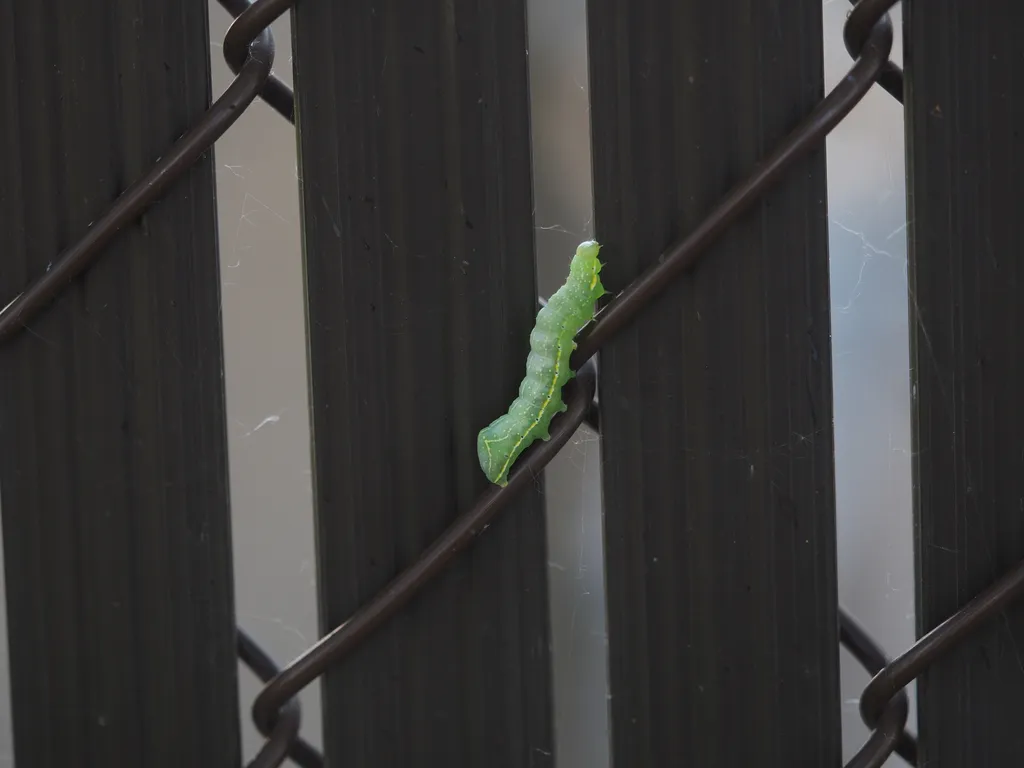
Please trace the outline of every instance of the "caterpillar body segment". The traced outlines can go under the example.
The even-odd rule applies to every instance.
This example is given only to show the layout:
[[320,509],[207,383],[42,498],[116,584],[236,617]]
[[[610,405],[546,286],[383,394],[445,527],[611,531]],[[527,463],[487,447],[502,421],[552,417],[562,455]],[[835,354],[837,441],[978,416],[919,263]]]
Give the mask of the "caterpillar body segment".
[[513,401],[508,410],[479,432],[477,443],[479,463],[484,473],[491,482],[501,486],[507,485],[509,472],[518,457],[537,439],[550,440],[549,427],[552,417],[568,409],[561,396],[562,387],[576,374],[570,367],[570,358],[577,345],[574,340],[579,331],[594,317],[595,302],[606,293],[599,276],[602,265],[598,258],[601,246],[596,241],[587,241],[579,245],[571,262],[568,279],[538,312],[536,323],[530,335],[530,351],[526,363],[526,374],[520,385],[518,397]]

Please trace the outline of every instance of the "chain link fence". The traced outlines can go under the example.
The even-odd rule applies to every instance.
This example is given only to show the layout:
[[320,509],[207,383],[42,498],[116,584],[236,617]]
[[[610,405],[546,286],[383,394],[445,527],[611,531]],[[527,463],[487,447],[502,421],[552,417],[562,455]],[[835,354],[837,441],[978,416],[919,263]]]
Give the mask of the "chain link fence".
[[[733,188],[696,229],[666,250],[658,262],[601,308],[596,319],[582,334],[571,364],[579,373],[566,389],[567,412],[553,422],[551,440],[536,445],[520,459],[506,488],[491,487],[429,547],[413,565],[398,575],[380,594],[282,670],[240,627],[237,638],[237,657],[266,684],[251,709],[255,724],[267,740],[250,768],[273,768],[289,759],[304,768],[320,768],[324,758],[300,736],[301,717],[297,694],[346,657],[407,603],[476,539],[516,494],[537,477],[583,422],[598,430],[599,409],[595,401],[596,373],[592,359],[604,344],[632,321],[671,281],[697,266],[702,254],[801,158],[821,145],[828,133],[841,122],[876,83],[902,104],[904,75],[889,59],[894,34],[887,13],[897,0],[863,0],[855,4],[844,27],[844,40],[854,63],[847,75],[761,164],[751,176]],[[131,186],[82,238],[59,256],[51,267],[0,312],[0,343],[10,341],[74,279],[97,261],[122,228],[140,218],[213,144],[260,97],[288,121],[295,122],[294,98],[289,88],[271,74],[275,46],[268,26],[292,7],[294,0],[218,0],[236,18],[223,41],[223,53],[236,78],[205,115],[145,176]],[[917,743],[905,729],[909,706],[904,688],[937,660],[1024,594],[1023,562],[892,661],[847,612],[840,610],[840,641],[873,677],[860,698],[861,717],[873,734],[845,768],[878,768],[895,752],[911,765],[917,765]]]

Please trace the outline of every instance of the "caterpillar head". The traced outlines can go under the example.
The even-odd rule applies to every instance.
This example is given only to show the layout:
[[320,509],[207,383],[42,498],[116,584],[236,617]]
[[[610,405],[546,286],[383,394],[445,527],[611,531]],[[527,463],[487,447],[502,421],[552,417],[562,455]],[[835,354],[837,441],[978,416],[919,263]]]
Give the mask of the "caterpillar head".
[[595,300],[606,293],[600,281],[599,274],[603,265],[598,258],[601,246],[597,241],[592,240],[582,242],[578,247],[570,265],[570,273],[575,276],[583,278],[591,293],[591,298]]

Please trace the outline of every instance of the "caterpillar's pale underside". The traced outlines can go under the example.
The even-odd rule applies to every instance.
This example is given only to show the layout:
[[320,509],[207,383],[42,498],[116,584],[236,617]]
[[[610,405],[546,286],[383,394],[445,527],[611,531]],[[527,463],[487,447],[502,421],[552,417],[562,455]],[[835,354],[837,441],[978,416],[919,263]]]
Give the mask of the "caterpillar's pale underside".
[[568,410],[560,395],[563,387],[574,374],[569,365],[572,352],[576,349],[575,336],[594,316],[596,301],[606,293],[599,276],[602,265],[598,259],[601,246],[595,241],[586,241],[579,245],[571,262],[567,282],[557,290],[539,312],[530,337],[530,352],[527,358],[526,374],[520,385],[519,394],[505,413],[479,432],[477,443],[480,466],[490,481],[500,486],[508,485],[508,473],[517,458],[538,438],[550,440],[549,427],[553,415]]

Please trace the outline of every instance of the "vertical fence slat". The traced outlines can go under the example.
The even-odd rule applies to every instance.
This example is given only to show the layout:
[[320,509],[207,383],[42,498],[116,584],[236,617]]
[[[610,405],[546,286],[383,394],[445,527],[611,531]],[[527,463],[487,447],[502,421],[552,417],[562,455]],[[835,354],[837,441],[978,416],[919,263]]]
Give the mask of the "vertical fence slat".
[[[301,3],[295,8],[295,62],[309,315],[316,516],[321,617],[325,629],[340,624],[413,560],[488,485],[476,461],[476,432],[506,408],[523,373],[535,302],[525,9],[522,0],[431,0],[415,3]],[[454,766],[551,766],[552,749],[545,531],[540,480],[460,560],[325,679],[325,744],[326,759],[355,765],[406,766],[433,759]]]
[[[1024,99],[1013,92],[1024,79],[1024,62],[1016,29],[1006,23],[1009,4],[934,4],[925,8],[911,2],[904,7],[907,87],[907,130],[914,439],[914,475],[918,581],[917,614],[920,634],[934,628],[1024,556],[1024,477],[1021,442],[1024,431],[1024,359],[1021,355],[1024,233],[1020,211],[1020,181],[1024,173],[1024,150],[1019,133],[1024,117]],[[974,633],[962,645],[933,665],[918,681],[920,764],[937,767],[1021,764],[1024,759],[1024,731],[1020,726],[1020,702],[1024,694],[1024,607],[1017,605]]]
[[[615,765],[837,765],[840,757],[832,412],[825,156],[823,148],[802,163],[708,253],[695,273],[671,287],[637,322],[601,350],[600,380],[609,619],[612,749]],[[801,119],[823,94],[821,0],[704,3],[593,0],[588,4],[596,235],[605,244],[606,284],[617,291],[687,231]]]
[[[14,340],[0,349],[0,466],[15,753],[18,766],[227,766],[240,762],[219,296],[213,162],[209,154],[137,224],[127,228],[91,270]],[[0,305],[13,298],[69,245],[205,111],[210,95],[208,8],[205,0],[38,2],[0,4],[0,219],[5,244],[0,273]]]

